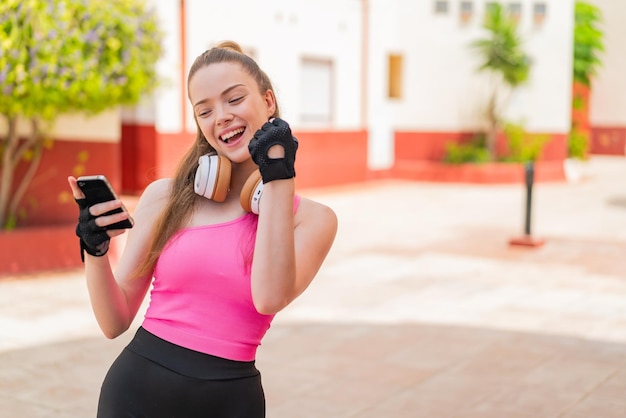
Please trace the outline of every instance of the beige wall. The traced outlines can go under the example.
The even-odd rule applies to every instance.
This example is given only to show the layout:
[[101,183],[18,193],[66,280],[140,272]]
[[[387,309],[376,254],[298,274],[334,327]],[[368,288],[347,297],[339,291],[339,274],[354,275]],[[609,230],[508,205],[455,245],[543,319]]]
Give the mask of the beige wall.
[[[52,136],[57,140],[76,140],[88,142],[106,142],[115,143],[120,142],[121,128],[121,120],[119,108],[115,108],[96,115],[90,116],[79,114],[64,115],[58,118],[55,123],[52,130]],[[18,125],[18,132],[22,135],[26,135],[29,131],[30,127],[26,120],[20,119]],[[0,131],[5,131],[6,127],[6,120],[0,118]]]

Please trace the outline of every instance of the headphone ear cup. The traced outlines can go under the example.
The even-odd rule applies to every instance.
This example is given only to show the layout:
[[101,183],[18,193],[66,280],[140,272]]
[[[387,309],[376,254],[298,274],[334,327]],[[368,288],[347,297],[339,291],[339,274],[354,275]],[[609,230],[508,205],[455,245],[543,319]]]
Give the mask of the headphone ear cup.
[[248,178],[245,183],[240,194],[240,203],[244,210],[259,215],[259,206],[262,195],[263,187],[262,177],[259,170],[255,170]]
[[194,181],[194,189],[196,193],[209,199],[219,202],[224,202],[230,186],[231,162],[225,157],[213,154],[209,155],[200,156],[199,163]]
[[218,156],[219,162],[217,171],[218,171],[215,183],[215,188],[213,200],[219,202],[223,202],[227,195],[230,188],[231,172],[231,163],[229,159],[222,156]]

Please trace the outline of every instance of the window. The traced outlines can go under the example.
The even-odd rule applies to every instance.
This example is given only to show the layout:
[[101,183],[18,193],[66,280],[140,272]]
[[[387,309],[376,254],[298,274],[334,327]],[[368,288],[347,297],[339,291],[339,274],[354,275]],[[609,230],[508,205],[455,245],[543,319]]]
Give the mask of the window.
[[435,14],[448,14],[448,2],[449,1],[445,0],[434,1],[434,10]]
[[546,3],[535,3],[533,6],[533,20],[535,24],[541,24],[545,20],[547,8]]
[[522,11],[522,7],[521,3],[516,2],[514,3],[510,3],[508,6],[508,11],[510,16],[513,20],[517,22],[520,20]]
[[388,58],[388,98],[399,99],[402,97],[402,75],[403,59],[402,55],[394,54],[390,54]]
[[471,18],[473,14],[473,3],[470,1],[461,1],[460,4],[460,19],[462,23],[465,23],[472,19]]
[[301,83],[300,106],[300,119],[302,123],[315,123],[330,124],[332,121],[332,61],[316,59],[304,58],[301,65]]

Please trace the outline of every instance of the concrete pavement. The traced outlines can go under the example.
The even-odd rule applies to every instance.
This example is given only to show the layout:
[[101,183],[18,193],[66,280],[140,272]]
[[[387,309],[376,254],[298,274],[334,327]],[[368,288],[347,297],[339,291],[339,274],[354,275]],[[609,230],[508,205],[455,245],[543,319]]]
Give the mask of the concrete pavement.
[[[382,181],[359,185],[302,191],[303,195],[325,202],[338,213],[340,225],[336,243],[314,283],[300,298],[278,316],[260,349],[257,364],[263,374],[270,418],[385,417],[626,417],[626,158],[594,157],[586,166],[580,182],[536,184],[533,199],[533,234],[547,240],[542,248],[509,247],[508,240],[523,233],[524,185],[469,185]],[[101,336],[93,318],[80,271],[0,279],[0,417],[93,417],[101,379],[132,333],[110,342]]]

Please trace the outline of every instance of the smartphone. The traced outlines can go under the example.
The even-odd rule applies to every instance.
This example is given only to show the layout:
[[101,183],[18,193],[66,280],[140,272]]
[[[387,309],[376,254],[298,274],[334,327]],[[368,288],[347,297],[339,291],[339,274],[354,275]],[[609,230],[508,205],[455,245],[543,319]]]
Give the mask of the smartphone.
[[[78,186],[84,194],[88,205],[91,206],[98,203],[119,199],[115,191],[107,179],[105,175],[95,175],[91,176],[82,176],[77,179]],[[104,228],[108,229],[125,229],[132,228],[134,224],[132,217],[128,213],[128,219],[109,225]],[[115,209],[102,215],[108,215],[123,212],[129,213],[123,204],[122,207]]]

